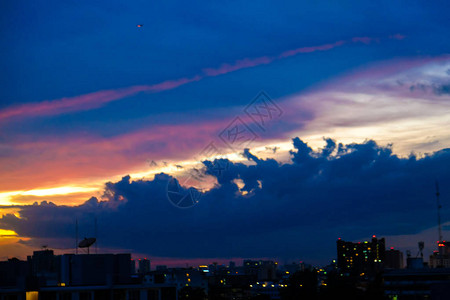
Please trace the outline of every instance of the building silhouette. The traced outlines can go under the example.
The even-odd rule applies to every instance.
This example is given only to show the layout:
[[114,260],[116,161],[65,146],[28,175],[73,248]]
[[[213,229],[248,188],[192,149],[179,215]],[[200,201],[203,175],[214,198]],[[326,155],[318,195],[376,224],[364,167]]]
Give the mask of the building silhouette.
[[164,299],[177,300],[177,286],[172,283],[153,284],[142,280],[132,274],[131,256],[129,253],[119,254],[72,254],[54,255],[53,250],[46,250],[36,251],[24,261],[15,258],[0,262],[0,299],[26,300],[31,299],[69,299],[74,300],[91,299],[116,299],[120,300],[137,299],[159,300]]
[[244,274],[255,277],[257,280],[264,281],[271,281],[275,279],[277,270],[277,263],[273,261],[268,261],[258,260],[260,261],[252,260],[244,260],[243,266],[244,268]]
[[402,269],[404,266],[404,262],[403,253],[400,251],[393,248],[390,249],[385,251],[385,255],[384,268],[387,269]]
[[337,241],[337,266],[340,272],[344,274],[360,276],[369,276],[373,275],[378,271],[382,270],[385,259],[385,238],[377,239],[374,235],[371,241],[356,242],[356,243],[345,241],[339,238]]
[[150,260],[149,260],[146,258],[142,259],[139,259],[138,262],[138,273],[142,275],[142,274],[146,274],[146,273],[150,272],[151,268],[151,265]]
[[429,266],[432,268],[450,268],[450,242],[442,241],[438,241],[438,250],[434,251],[432,255],[430,256],[429,261]]

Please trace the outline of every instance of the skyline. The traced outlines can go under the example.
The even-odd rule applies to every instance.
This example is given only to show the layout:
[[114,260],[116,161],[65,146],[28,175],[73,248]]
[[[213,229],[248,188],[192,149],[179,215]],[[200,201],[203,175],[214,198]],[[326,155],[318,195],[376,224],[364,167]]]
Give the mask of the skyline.
[[[425,240],[426,251],[433,250],[437,235],[435,180],[440,182],[444,239],[450,233],[450,40],[447,2],[398,4],[384,3],[277,3],[269,1],[256,4],[236,2],[219,5],[212,3],[160,3],[107,1],[50,3],[2,3],[2,86],[0,100],[0,257],[23,256],[42,246],[70,249],[76,217],[85,227],[98,217],[100,246],[106,251],[126,250],[136,255],[191,261],[205,259],[258,258],[297,259],[325,264],[331,253],[308,245],[331,244],[340,236],[350,240],[368,239],[373,234],[401,242],[395,249],[416,248],[418,240]],[[183,184],[201,189],[199,203],[188,208],[178,209],[167,196],[167,182],[175,177]],[[230,145],[230,130],[237,119],[250,135],[248,143]],[[263,92],[276,114],[257,115],[249,113]],[[207,154],[205,150],[212,142],[221,151]],[[223,162],[227,167],[218,175],[215,168]],[[192,178],[193,168],[200,170],[200,176]],[[290,245],[286,250],[274,245]]]

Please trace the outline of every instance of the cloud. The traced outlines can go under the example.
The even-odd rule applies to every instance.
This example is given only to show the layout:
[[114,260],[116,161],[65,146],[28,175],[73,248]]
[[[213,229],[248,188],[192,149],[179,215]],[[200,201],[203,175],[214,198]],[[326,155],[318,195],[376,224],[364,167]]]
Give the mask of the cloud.
[[439,85],[433,87],[433,92],[437,94],[437,95],[450,94],[450,82],[449,84],[445,84]]
[[355,42],[360,42],[366,44],[370,44],[370,42],[374,39],[367,37],[356,37],[352,38],[352,41]]
[[[131,180],[130,176],[125,176],[119,181],[106,183],[104,194],[101,199],[93,198],[76,207],[59,206],[49,202],[25,206],[20,211],[20,218],[12,214],[6,214],[0,220],[0,228],[15,231],[19,236],[41,241],[51,240],[54,247],[67,247],[67,237],[73,236],[75,217],[84,227],[80,232],[92,233],[93,218],[98,218],[100,246],[104,247],[131,249],[138,253],[147,253],[151,256],[196,258],[207,257],[309,257],[313,259],[330,259],[334,254],[334,240],[341,235],[350,241],[373,235],[413,234],[435,225],[434,181],[439,178],[443,202],[450,191],[445,183],[450,181],[450,149],[443,149],[422,158],[414,156],[403,158],[393,155],[391,147],[382,147],[370,139],[363,143],[342,144],[330,139],[325,140],[325,146],[315,151],[301,139],[294,138],[290,163],[282,163],[273,159],[260,159],[247,150],[242,154],[250,161],[244,164],[225,160],[229,166],[218,176],[215,166],[224,162],[220,160],[204,161],[205,173],[217,179],[217,184],[210,190],[203,192],[199,204],[189,209],[177,209],[168,200],[166,191],[167,183],[172,177],[165,174],[158,174],[151,180]],[[449,221],[450,210],[445,205],[442,211],[443,222]],[[319,246],[329,247],[327,251],[318,253],[313,252]],[[239,187],[237,181],[244,183]]]
[[325,51],[333,49],[342,46],[347,43],[362,43],[367,45],[373,42],[380,42],[380,38],[362,37],[355,37],[348,41],[340,40],[335,42],[316,46],[302,47],[285,51],[277,56],[272,57],[266,56],[255,58],[247,58],[240,60],[238,60],[233,63],[229,64],[227,63],[223,64],[218,68],[208,68],[202,70],[208,76],[215,76],[224,74],[243,69],[271,63],[276,60],[287,58],[300,54],[310,53],[320,51]]
[[399,33],[395,34],[388,37],[392,39],[402,40],[406,38],[406,36],[401,34],[397,34]]
[[439,96],[443,95],[450,94],[450,84],[435,84],[419,83],[415,83],[409,87],[410,91],[413,92],[418,91],[425,92],[425,93],[430,91],[435,94]]
[[[285,111],[282,117],[271,121],[265,133],[255,130],[259,137],[252,146],[280,146],[281,142],[289,146],[289,137],[299,135],[314,148],[322,144],[322,136],[331,136],[344,143],[361,142],[368,136],[382,144],[393,142],[395,153],[405,155],[412,151],[419,153],[428,153],[450,145],[450,137],[448,133],[450,106],[447,94],[437,95],[432,92],[410,91],[408,87],[417,82],[426,82],[443,85],[448,78],[449,60],[448,56],[441,57],[383,62],[351,73],[299,94],[280,99],[273,99]],[[170,121],[178,120],[177,124],[153,124],[123,133],[110,136],[100,134],[81,132],[48,137],[45,133],[27,136],[12,134],[7,137],[8,143],[3,145],[0,163],[3,171],[0,175],[0,191],[7,192],[72,185],[85,186],[94,182],[100,185],[106,181],[119,179],[122,174],[144,173],[164,166],[159,160],[170,160],[170,164],[181,164],[185,161],[194,159],[211,141],[220,142],[218,135],[238,113],[242,113],[242,107],[221,114],[214,119],[208,116],[218,115],[217,110],[207,109],[187,119],[180,115],[169,114],[162,117]],[[46,199],[55,203],[72,202],[81,203],[81,198],[72,198],[57,196]],[[21,203],[40,200],[22,196],[18,196],[6,203]],[[286,149],[276,151],[276,156],[286,155]],[[151,165],[151,160],[158,161],[158,166]],[[242,119],[250,126],[252,120]]]
[[[93,134],[82,134],[66,135],[62,137],[43,137],[37,140],[26,141],[21,138],[12,137],[4,148],[3,155],[0,159],[0,164],[5,172],[0,173],[0,190],[7,191],[16,190],[21,191],[39,188],[79,184],[88,186],[99,179],[103,182],[118,174],[123,174],[129,172],[142,172],[149,171],[155,167],[145,163],[146,159],[157,160],[179,160],[192,159],[196,155],[213,140],[217,138],[217,134],[227,126],[230,120],[216,120],[200,121],[196,123],[186,123],[171,125],[147,126],[138,130],[124,134],[111,137],[106,137]],[[27,193],[33,195],[33,190]],[[35,173],[39,169],[39,176]]]
[[[247,68],[254,67],[271,63],[276,60],[287,58],[302,53],[309,53],[319,51],[326,51],[344,45],[346,41],[338,41],[333,43],[307,47],[303,47],[282,52],[280,55],[272,57],[265,56],[253,58],[246,58],[238,60],[233,63],[223,63],[219,68],[207,68],[203,69],[203,75],[198,75],[188,78],[188,77],[165,81],[157,84],[134,86],[118,89],[104,90],[77,96],[32,103],[28,103],[9,107],[0,110],[0,121],[14,118],[18,118],[38,116],[49,116],[72,112],[89,110],[98,108],[110,102],[119,100],[143,92],[157,93],[163,91],[170,90],[189,83],[198,81],[206,77],[212,77],[225,74]],[[369,44],[373,41],[379,41],[379,38],[359,37],[352,38],[350,43],[360,43]]]
[[[341,46],[345,44],[345,41],[338,41],[330,44],[326,44],[318,46],[308,47],[303,47],[291,50],[286,51],[280,54],[278,58],[285,58],[290,57],[296,55],[300,53],[309,53],[319,51],[324,51],[328,50]],[[355,39],[352,39],[353,42],[359,42],[360,40],[353,38]]]
[[253,67],[273,62],[274,58],[263,56],[265,57],[251,58],[246,58],[241,60],[237,60],[237,61],[231,64],[226,63],[222,64],[219,68],[206,68],[202,71],[208,76],[216,76],[236,71],[242,69]]
[[55,115],[70,112],[87,110],[100,107],[107,103],[131,96],[141,92],[152,92],[154,93],[172,89],[191,82],[200,80],[201,76],[197,76],[190,78],[183,78],[175,80],[164,81],[164,82],[152,85],[135,86],[113,90],[107,90],[95,92],[78,96],[45,101],[36,103],[30,103],[6,108],[0,111],[0,120],[3,120],[15,117],[40,116],[44,116]]
[[[295,122],[295,112],[302,111],[311,111],[314,116],[301,130],[291,132],[291,136],[300,135],[315,147],[319,144],[322,136],[332,136],[341,141],[348,142],[362,141],[368,136],[381,143],[393,142],[395,146],[395,152],[407,156],[411,150],[420,153],[431,152],[450,145],[450,137],[447,130],[450,110],[449,94],[447,93],[449,78],[447,72],[450,62],[448,55],[438,57],[432,57],[409,60],[398,60],[383,62],[357,70],[301,94],[291,96],[282,103],[286,114],[283,118],[285,122]],[[432,142],[439,141],[439,145]]]

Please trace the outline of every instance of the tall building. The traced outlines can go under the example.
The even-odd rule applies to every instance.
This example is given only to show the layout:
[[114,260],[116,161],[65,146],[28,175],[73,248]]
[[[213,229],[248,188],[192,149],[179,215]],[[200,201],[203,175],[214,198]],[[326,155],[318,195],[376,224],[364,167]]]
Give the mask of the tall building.
[[58,282],[58,273],[60,266],[60,256],[55,256],[53,250],[45,249],[46,250],[34,251],[32,256],[28,256],[27,259],[31,267],[31,274],[36,277],[40,285],[56,285]]
[[138,262],[138,273],[141,274],[145,274],[149,272],[150,272],[151,268],[150,260],[149,260],[145,258],[143,259],[139,259]]
[[276,278],[277,267],[277,263],[273,261],[264,261],[244,260],[243,267],[245,275],[254,276],[256,280],[265,281],[270,281]]
[[339,238],[337,241],[337,266],[341,273],[362,276],[368,276],[372,275],[377,271],[382,269],[385,259],[385,238],[377,239],[374,235],[371,241],[358,242],[356,243],[345,241]]
[[[69,254],[67,255],[62,255],[63,266],[66,271],[60,274],[70,281],[62,282],[66,285],[98,285],[121,284],[125,284],[130,282],[131,272],[131,267],[130,263],[131,259],[131,254],[88,254],[78,255]],[[68,266],[64,266],[64,262],[67,262]]]
[[230,261],[229,264],[229,269],[233,270],[236,266],[236,265],[234,261]]
[[432,268],[450,268],[450,242],[442,241],[438,241],[438,250],[433,252],[433,253],[430,257],[429,262],[429,266]]
[[258,269],[260,268],[261,263],[260,261],[248,260],[244,260],[243,265],[245,275],[248,275],[253,276],[256,278],[258,273]]
[[402,269],[404,265],[404,261],[403,254],[402,252],[391,247],[391,249],[387,251],[385,251],[385,255],[384,268],[391,269]]
[[131,258],[130,264],[131,262],[131,274],[136,274],[136,261],[132,259]]
[[5,261],[0,261],[0,295],[1,293],[1,289],[5,287],[12,287],[25,288],[26,282],[26,278],[30,277],[31,273],[30,266],[28,261],[22,261],[16,258],[12,258]]

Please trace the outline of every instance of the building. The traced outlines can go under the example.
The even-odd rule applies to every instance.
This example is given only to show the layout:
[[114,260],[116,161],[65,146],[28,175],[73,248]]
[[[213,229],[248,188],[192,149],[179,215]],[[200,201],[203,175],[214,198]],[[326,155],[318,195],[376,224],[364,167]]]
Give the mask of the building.
[[146,286],[141,284],[139,285],[132,285],[93,286],[69,286],[43,287],[38,290],[29,291],[13,290],[4,290],[0,289],[0,299],[28,300],[49,299],[57,299],[64,300],[66,299],[89,300],[158,300],[162,299],[167,300],[177,300],[177,292],[175,287]]
[[53,250],[46,249],[39,251],[34,251],[32,256],[28,256],[27,259],[31,268],[31,272],[33,276],[37,278],[39,286],[50,285],[57,285],[58,281],[58,274],[60,267],[60,256],[55,256]]
[[257,275],[257,280],[262,281],[273,281],[277,279],[277,263],[272,261],[261,261],[260,267],[259,267]]
[[384,292],[388,299],[404,300],[415,299],[413,300],[426,299],[448,299],[450,292],[450,268],[437,268],[433,269],[421,267],[423,268],[415,268],[392,270],[386,270],[383,275],[384,288]]
[[87,254],[77,255],[73,254],[55,255],[52,250],[36,251],[24,261],[12,259],[0,263],[0,300],[58,299],[83,300],[104,299],[133,300],[157,300],[164,299],[177,300],[177,288],[175,284],[167,283],[153,283],[147,282],[131,274],[131,254]]
[[292,262],[291,264],[287,264],[283,266],[284,274],[288,276],[295,273],[299,271],[304,271],[305,269],[305,264],[302,262],[298,263]]
[[66,255],[62,255],[62,262],[61,277],[69,281],[61,281],[67,285],[99,285],[122,284],[127,284],[131,283],[131,268],[130,264],[131,258],[131,254],[89,254],[77,255],[70,254]]
[[407,269],[422,269],[427,267],[425,262],[424,264],[424,262],[422,257],[414,257],[408,256],[407,259]]
[[150,272],[151,268],[150,260],[149,260],[146,258],[142,259],[139,259],[138,262],[138,273],[141,274],[145,274],[149,272]]
[[356,243],[345,241],[339,238],[337,241],[337,266],[340,272],[343,274],[358,276],[369,276],[373,275],[378,271],[382,270],[385,259],[385,238],[377,239],[374,235],[371,241],[358,242]]
[[132,259],[131,260],[130,262],[131,266],[131,274],[136,274],[136,261]]
[[254,278],[256,279],[258,272],[259,267],[260,265],[260,261],[248,260],[244,260],[243,265],[245,275],[248,275],[256,277]]
[[156,268],[156,270],[163,271],[163,270],[167,270],[168,269],[166,265],[157,265]]
[[28,261],[22,261],[16,258],[12,258],[5,261],[0,261],[0,289],[4,288],[13,287],[21,287],[25,288],[26,280],[31,274],[30,267]]
[[186,287],[201,288],[207,293],[208,291],[208,279],[206,278],[207,274],[200,270],[191,268],[167,268],[163,270],[158,270],[152,271],[148,273],[144,276],[144,282],[151,284],[164,284],[176,287],[178,291]]
[[272,281],[276,279],[277,273],[277,263],[272,261],[266,261],[258,260],[260,261],[250,260],[244,260],[243,266],[245,275],[254,276],[255,280],[262,281]]
[[402,252],[391,247],[390,250],[385,251],[385,255],[384,268],[389,269],[402,269],[404,266],[404,261],[403,254]]
[[438,250],[433,252],[433,253],[430,257],[429,262],[429,266],[432,268],[450,268],[450,242],[442,241],[438,241]]
[[250,286],[250,290],[251,294],[253,297],[260,296],[265,296],[266,299],[276,300],[281,299],[280,290],[280,289],[284,288],[285,285],[277,283],[271,282],[257,282],[257,283]]

